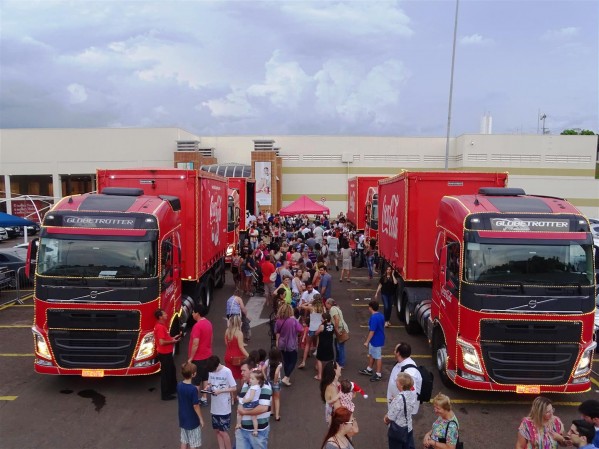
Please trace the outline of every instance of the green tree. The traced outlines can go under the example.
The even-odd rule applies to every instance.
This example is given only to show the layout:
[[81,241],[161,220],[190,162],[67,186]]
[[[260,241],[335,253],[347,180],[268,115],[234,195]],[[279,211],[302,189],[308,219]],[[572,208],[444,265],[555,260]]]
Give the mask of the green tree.
[[561,132],[561,135],[595,135],[594,131],[588,130],[583,130],[579,128],[574,128],[572,129],[566,129]]

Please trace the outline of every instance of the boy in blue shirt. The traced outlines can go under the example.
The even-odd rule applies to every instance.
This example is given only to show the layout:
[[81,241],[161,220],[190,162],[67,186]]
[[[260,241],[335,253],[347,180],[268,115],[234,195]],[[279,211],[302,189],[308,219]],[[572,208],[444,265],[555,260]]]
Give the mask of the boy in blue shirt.
[[181,439],[181,449],[194,449],[201,447],[201,429],[204,425],[203,418],[201,412],[198,388],[192,384],[192,379],[196,374],[197,368],[195,364],[187,362],[182,367],[182,375],[184,380],[178,383],[177,387],[178,405],[178,410]]
[[[370,381],[375,382],[382,380],[382,348],[384,345],[385,339],[384,328],[385,322],[384,315],[378,312],[379,304],[376,300],[369,301],[369,310],[371,314],[369,321],[369,332],[365,341],[364,344],[368,349],[369,362],[367,367],[359,371],[360,374],[368,375],[371,376]],[[375,366],[376,361],[376,371],[372,371]]]

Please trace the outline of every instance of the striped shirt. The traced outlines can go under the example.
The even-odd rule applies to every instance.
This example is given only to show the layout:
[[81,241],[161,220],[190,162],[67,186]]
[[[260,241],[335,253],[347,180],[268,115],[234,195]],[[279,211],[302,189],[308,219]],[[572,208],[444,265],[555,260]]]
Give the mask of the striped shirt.
[[[269,422],[271,405],[272,389],[269,383],[265,383],[261,389],[259,400],[259,406],[263,405],[267,407],[265,412],[258,415],[257,414],[258,430],[262,430],[269,427]],[[252,416],[248,415],[241,415],[241,426],[243,430],[250,431],[254,431],[252,420]],[[238,396],[239,400],[243,398],[249,389],[249,384],[244,383]]]

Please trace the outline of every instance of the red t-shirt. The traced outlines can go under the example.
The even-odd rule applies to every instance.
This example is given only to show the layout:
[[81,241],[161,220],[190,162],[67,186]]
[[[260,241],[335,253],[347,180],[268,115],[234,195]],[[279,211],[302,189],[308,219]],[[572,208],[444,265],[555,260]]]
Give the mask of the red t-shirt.
[[273,264],[269,261],[265,261],[261,266],[262,275],[262,279],[264,283],[270,283],[270,275],[275,272],[275,268]]
[[157,352],[161,354],[168,354],[172,352],[174,344],[160,345],[160,339],[163,339],[169,341],[173,339],[170,336],[167,328],[164,324],[157,322],[154,328],[154,333],[156,348]]
[[[213,331],[211,322],[205,318],[202,318],[193,326],[189,342],[188,353],[193,360],[204,360],[212,355],[212,345]],[[194,339],[200,339],[196,353],[192,356],[191,352]]]

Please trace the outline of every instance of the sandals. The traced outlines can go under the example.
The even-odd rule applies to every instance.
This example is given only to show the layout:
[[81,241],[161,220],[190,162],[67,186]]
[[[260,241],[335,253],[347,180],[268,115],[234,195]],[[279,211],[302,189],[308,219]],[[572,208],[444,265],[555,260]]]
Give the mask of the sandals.
[[303,362],[296,368],[301,369],[303,369],[305,367],[305,363]]

